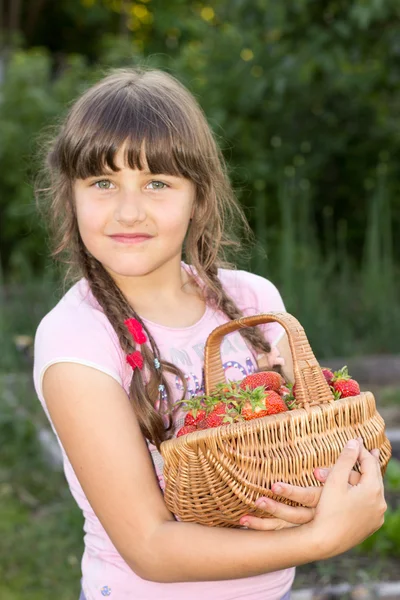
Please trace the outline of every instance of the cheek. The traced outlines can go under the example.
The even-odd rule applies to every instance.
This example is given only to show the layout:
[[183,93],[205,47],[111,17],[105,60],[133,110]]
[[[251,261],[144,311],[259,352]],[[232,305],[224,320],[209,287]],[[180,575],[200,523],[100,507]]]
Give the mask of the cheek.
[[172,202],[165,205],[160,216],[162,216],[158,220],[160,226],[165,234],[171,233],[169,234],[185,233],[189,224],[191,212],[191,205],[187,201],[183,202]]
[[96,203],[96,206],[91,200],[79,203],[76,204],[77,219],[79,228],[82,237],[95,233],[101,230],[107,221],[107,214],[103,207]]

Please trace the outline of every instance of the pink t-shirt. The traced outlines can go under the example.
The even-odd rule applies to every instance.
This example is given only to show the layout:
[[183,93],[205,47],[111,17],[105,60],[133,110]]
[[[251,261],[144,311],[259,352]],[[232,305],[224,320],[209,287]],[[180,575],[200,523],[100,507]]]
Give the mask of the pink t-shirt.
[[[50,365],[59,362],[70,362],[88,365],[110,375],[128,392],[132,374],[111,324],[92,295],[86,280],[82,279],[75,284],[43,319],[37,329],[35,341],[34,384],[40,401],[61,447],[65,475],[72,494],[84,515],[84,551],[82,559],[82,586],[87,600],[98,600],[108,597],[117,600],[225,600],[280,600],[291,587],[295,572],[294,568],[258,576],[227,581],[179,583],[157,583],[141,579],[121,557],[90,505],[63,448],[52,423],[42,393],[43,374]],[[197,394],[203,387],[204,346],[208,336],[213,329],[229,320],[224,314],[208,306],[202,318],[194,325],[184,328],[172,328],[145,321],[161,351],[161,356],[175,364],[185,373],[190,394]],[[248,272],[220,269],[219,277],[225,289],[245,315],[284,310],[282,299],[276,287],[266,279]],[[255,370],[256,362],[253,352],[238,332],[227,335],[222,345],[222,358],[227,379],[239,379]],[[164,488],[162,457],[153,445],[148,444],[160,488]],[[273,346],[284,333],[280,325],[274,323],[262,326],[267,339]],[[177,399],[181,397],[181,382],[173,381]],[[177,417],[176,429],[182,425],[182,417]]]

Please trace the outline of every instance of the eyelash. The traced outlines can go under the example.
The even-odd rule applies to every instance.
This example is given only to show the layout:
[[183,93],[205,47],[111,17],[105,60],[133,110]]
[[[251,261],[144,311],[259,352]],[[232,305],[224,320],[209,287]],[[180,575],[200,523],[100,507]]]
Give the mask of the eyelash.
[[[167,184],[159,180],[153,180],[149,182],[149,184],[154,183],[162,183],[164,187],[162,188],[158,188],[158,190],[154,190],[152,191],[157,191],[161,189],[165,189],[171,187]],[[96,187],[96,185],[103,182],[107,182],[112,183],[110,180],[106,179],[102,179],[96,181],[91,184],[93,187]],[[108,188],[96,188],[99,189],[110,189]]]

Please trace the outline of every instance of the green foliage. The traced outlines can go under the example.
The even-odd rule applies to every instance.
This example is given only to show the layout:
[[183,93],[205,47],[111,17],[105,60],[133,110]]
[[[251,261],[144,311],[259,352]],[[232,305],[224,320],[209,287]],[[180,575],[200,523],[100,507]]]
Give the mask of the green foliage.
[[397,351],[400,333],[399,276],[400,237],[392,235],[400,225],[399,177],[396,160],[399,154],[400,68],[398,58],[398,3],[394,0],[350,3],[339,0],[318,3],[308,0],[292,3],[278,3],[268,0],[203,3],[179,0],[142,2],[101,0],[74,0],[48,4],[42,15],[53,21],[53,32],[42,24],[29,41],[37,45],[39,32],[47,46],[58,52],[57,57],[35,47],[11,53],[1,87],[0,138],[5,141],[0,150],[2,193],[0,200],[0,259],[7,279],[23,281],[33,275],[40,277],[48,263],[45,233],[35,211],[31,183],[39,163],[32,160],[39,132],[46,131],[63,115],[70,101],[109,67],[142,63],[170,70],[192,90],[203,107],[228,160],[231,175],[260,245],[249,264],[240,264],[274,280],[281,291],[288,309],[300,318],[318,355]]
[[67,488],[63,474],[51,468],[38,438],[38,427],[47,427],[43,413],[32,389],[31,379],[21,373],[16,377],[5,376],[0,379],[0,438],[2,442],[2,456],[0,472],[0,534],[2,542],[0,546],[0,595],[1,599],[20,600],[28,597],[34,600],[51,600],[55,597],[66,600],[79,596],[80,561],[83,549],[82,532],[83,519]]
[[400,461],[393,458],[389,462],[387,468],[385,476],[385,487],[391,492],[400,493]]
[[[386,511],[384,524],[381,529],[367,539],[357,547],[357,552],[365,554],[373,553],[376,558],[393,557],[400,557],[400,506],[398,501],[400,490],[400,461],[393,458],[389,461],[385,477],[385,488],[389,506],[388,510]],[[391,504],[390,500],[393,496],[396,500]]]
[[394,509],[388,508],[388,509],[385,515],[385,522],[381,529],[363,542],[358,548],[359,552],[367,554],[371,553],[376,556],[383,557],[387,556],[400,557],[400,508]]

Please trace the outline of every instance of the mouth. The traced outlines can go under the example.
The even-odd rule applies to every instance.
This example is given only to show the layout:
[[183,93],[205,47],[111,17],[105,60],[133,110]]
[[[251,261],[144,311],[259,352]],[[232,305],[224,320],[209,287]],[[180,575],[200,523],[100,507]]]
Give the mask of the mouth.
[[116,234],[109,236],[113,240],[118,243],[127,244],[137,244],[142,243],[149,240],[153,237],[147,234],[138,233],[136,234]]

